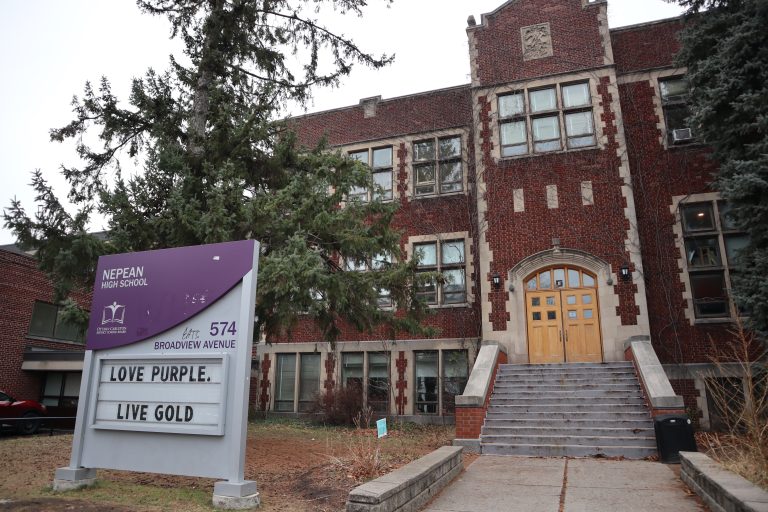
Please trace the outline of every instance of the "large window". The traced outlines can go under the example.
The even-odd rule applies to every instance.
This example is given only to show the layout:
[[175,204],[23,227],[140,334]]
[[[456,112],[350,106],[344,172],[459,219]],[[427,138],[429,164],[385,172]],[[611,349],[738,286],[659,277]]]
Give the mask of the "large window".
[[439,305],[464,303],[467,301],[466,290],[465,261],[465,247],[464,240],[448,240],[414,244],[414,253],[419,255],[418,271],[423,272],[440,272],[444,279],[438,288],[437,282],[433,281],[422,286],[418,292],[419,296],[429,304]]
[[736,314],[732,309],[729,298],[730,278],[738,261],[739,252],[748,245],[748,237],[737,229],[729,215],[727,203],[719,201],[705,201],[707,202],[686,203],[679,205],[684,237],[684,247],[687,269],[689,275],[695,318],[729,318]]
[[690,114],[688,106],[689,82],[684,78],[677,77],[663,80],[659,82],[666,126],[668,142],[676,145],[689,143],[694,140],[694,134],[687,120]]
[[309,412],[312,408],[320,388],[320,380],[321,376],[320,365],[320,353],[302,353],[300,357],[299,394],[299,412]]
[[389,410],[389,398],[390,394],[389,383],[389,352],[368,352],[368,378],[367,401],[368,406],[376,413],[382,415],[386,415]]
[[362,391],[363,387],[364,359],[364,352],[351,352],[342,354],[342,385],[345,387],[358,389]]
[[393,197],[393,157],[392,146],[369,149],[349,153],[350,157],[368,165],[372,171],[373,183],[381,189],[375,190],[370,190],[366,187],[354,187],[350,192],[349,199],[364,202],[370,201],[372,198],[386,200],[391,200]]
[[413,144],[414,190],[416,196],[438,195],[459,192],[463,190],[463,168],[461,136],[453,136],[452,137],[434,138],[418,141]]
[[[386,254],[380,254],[368,259],[363,259],[345,258],[345,270],[362,272],[369,271],[378,271],[388,268],[392,263],[392,255]],[[393,303],[390,291],[382,288],[377,290],[378,294],[378,306],[381,308],[389,308],[393,307]]]
[[84,340],[84,331],[76,326],[63,320],[62,315],[63,307],[39,301],[35,301],[34,305],[29,330],[29,336],[76,342],[82,343]]
[[439,400],[438,391],[438,351],[419,351],[415,353],[415,389],[416,393],[415,408],[417,413],[428,414],[437,414]]
[[275,401],[275,410],[281,412],[293,412],[294,408],[296,367],[296,354],[277,354],[276,378]]
[[574,84],[564,84],[535,89],[518,91],[498,97],[498,109],[501,150],[501,157],[508,157],[562,150],[564,146],[569,149],[588,147],[596,144],[595,130],[591,96],[588,81]]
[[82,374],[79,372],[48,372],[45,376],[45,383],[43,389],[43,395],[41,403],[47,406],[77,409]]

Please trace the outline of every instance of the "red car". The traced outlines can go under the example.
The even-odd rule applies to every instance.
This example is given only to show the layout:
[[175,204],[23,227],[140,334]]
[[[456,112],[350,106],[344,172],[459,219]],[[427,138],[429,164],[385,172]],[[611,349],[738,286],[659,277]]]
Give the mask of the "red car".
[[[47,411],[45,406],[35,401],[29,400],[16,400],[0,390],[0,423],[2,426],[9,425],[15,429],[19,434],[34,434],[38,429],[40,425],[39,417],[46,415]],[[6,421],[6,419],[14,419],[21,418],[27,419],[24,421]]]

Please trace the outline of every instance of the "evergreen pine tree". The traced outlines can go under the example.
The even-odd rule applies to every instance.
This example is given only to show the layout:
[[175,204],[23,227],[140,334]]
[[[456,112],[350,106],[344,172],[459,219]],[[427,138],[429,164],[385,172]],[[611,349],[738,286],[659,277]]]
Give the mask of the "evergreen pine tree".
[[[343,204],[352,187],[373,187],[369,168],[325,147],[300,152],[295,139],[278,119],[280,107],[288,101],[306,102],[314,86],[333,86],[357,64],[378,68],[390,63],[392,57],[367,54],[345,37],[330,30],[313,18],[323,8],[360,16],[366,0],[138,0],[139,7],[148,14],[167,16],[172,26],[172,36],[184,42],[184,57],[171,59],[169,71],[159,73],[150,69],[142,79],[134,79],[127,107],[118,101],[104,77],[97,90],[87,83],[82,98],[73,100],[74,118],[68,125],[51,131],[52,141],[74,140],[83,166],[61,169],[71,187],[68,195],[78,212],[71,216],[38,170],[32,176],[39,212],[31,218],[17,200],[4,212],[5,225],[13,230],[21,247],[36,249],[41,268],[55,281],[57,300],[65,300],[75,287],[91,288],[99,255],[254,238],[262,244],[256,310],[258,321],[267,334],[285,333],[302,313],[315,318],[329,341],[337,338],[341,320],[365,331],[383,323],[393,328],[428,333],[419,323],[427,308],[416,298],[414,284],[426,277],[415,273],[415,262],[404,262],[400,249],[400,234],[390,226],[398,204],[376,200]],[[87,233],[89,219],[95,210],[108,218],[108,241]],[[370,262],[386,254],[393,260],[368,272],[345,271],[343,261]],[[397,315],[377,307],[381,290],[387,290],[400,309]],[[68,301],[70,320],[86,321],[80,306]],[[128,157],[139,164],[140,172],[126,173],[120,165]],[[299,56],[302,66],[298,72],[290,64],[292,56]],[[98,134],[97,146],[87,144]]]

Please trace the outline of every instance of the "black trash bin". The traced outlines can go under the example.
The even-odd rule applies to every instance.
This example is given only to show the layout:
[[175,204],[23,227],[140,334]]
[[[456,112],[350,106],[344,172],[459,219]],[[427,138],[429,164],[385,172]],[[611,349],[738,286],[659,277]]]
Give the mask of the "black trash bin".
[[658,452],[661,462],[666,463],[680,463],[679,451],[685,451],[694,452],[698,451],[695,440],[691,420],[685,415],[662,415],[654,418],[654,426]]

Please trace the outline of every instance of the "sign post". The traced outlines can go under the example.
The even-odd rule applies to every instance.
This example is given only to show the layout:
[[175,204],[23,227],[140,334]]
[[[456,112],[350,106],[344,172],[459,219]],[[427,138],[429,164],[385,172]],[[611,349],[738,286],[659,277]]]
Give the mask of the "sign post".
[[250,508],[260,505],[256,482],[244,480],[248,401],[259,246],[254,240],[107,256],[99,258],[85,353],[82,381],[70,465],[56,470],[54,490],[65,490],[94,484],[97,468],[128,470],[223,479],[214,485],[213,505],[228,508]]

